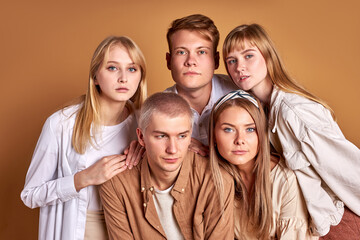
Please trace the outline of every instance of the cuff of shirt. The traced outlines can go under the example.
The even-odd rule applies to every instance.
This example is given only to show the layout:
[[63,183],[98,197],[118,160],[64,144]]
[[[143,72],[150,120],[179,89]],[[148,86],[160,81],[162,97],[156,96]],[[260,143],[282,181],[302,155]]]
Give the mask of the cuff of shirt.
[[74,175],[69,175],[71,176],[68,176],[61,178],[59,182],[57,191],[62,202],[63,201],[67,201],[71,199],[79,196],[79,193],[76,191],[74,181]]

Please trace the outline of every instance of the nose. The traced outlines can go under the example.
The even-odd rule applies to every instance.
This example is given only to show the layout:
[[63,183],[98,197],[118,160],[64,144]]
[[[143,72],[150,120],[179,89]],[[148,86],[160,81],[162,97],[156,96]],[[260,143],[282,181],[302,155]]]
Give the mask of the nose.
[[238,60],[237,64],[236,68],[237,66],[237,71],[241,73],[242,71],[242,74],[245,70],[245,66],[246,68],[244,61],[242,61]]
[[118,78],[118,82],[122,83],[126,83],[127,81],[127,74],[125,70],[121,70],[120,72],[119,70]]
[[241,145],[245,144],[245,141],[244,134],[238,133],[235,138],[234,140],[234,144],[237,145]]
[[167,144],[166,153],[170,154],[174,154],[177,153],[177,146],[176,139],[170,138]]
[[189,66],[188,67],[192,66],[196,66],[197,64],[195,56],[193,53],[188,53],[187,56],[185,63],[185,66]]

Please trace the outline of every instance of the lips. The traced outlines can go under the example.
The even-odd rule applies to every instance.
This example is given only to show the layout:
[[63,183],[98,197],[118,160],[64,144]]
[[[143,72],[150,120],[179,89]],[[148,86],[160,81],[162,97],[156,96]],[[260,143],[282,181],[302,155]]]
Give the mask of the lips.
[[189,76],[200,75],[200,73],[193,71],[188,71],[183,74]]
[[128,88],[124,87],[123,87],[116,88],[116,91],[122,93],[129,91],[128,90]]
[[239,78],[240,81],[243,81],[249,78],[251,76],[247,75],[241,75]]
[[162,158],[166,161],[164,162],[171,163],[176,163],[177,162],[179,158],[175,157],[170,157],[168,158]]
[[249,152],[245,150],[235,150],[231,152],[236,155],[243,155]]

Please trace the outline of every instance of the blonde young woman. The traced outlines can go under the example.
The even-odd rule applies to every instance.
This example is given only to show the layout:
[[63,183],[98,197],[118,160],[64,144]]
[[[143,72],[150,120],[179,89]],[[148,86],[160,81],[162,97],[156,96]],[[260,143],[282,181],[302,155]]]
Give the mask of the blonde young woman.
[[143,152],[139,145],[131,147],[132,158],[127,148],[132,140],[136,140],[136,133],[137,121],[134,113],[141,105],[146,95],[146,75],[145,60],[142,53],[135,43],[130,38],[111,36],[102,41],[95,51],[91,61],[88,88],[87,93],[75,104],[58,111],[49,117],[45,123],[34,153],[26,178],[25,186],[21,194],[21,198],[26,205],[31,208],[40,207],[39,239],[107,239],[107,235],[102,208],[98,193],[97,186],[134,164]]
[[[313,232],[323,236],[330,232],[327,237],[337,239],[352,239],[360,234],[359,226],[360,204],[360,181],[356,180],[360,174],[360,151],[356,146],[347,140],[334,120],[334,113],[323,101],[310,93],[292,79],[287,73],[271,40],[263,28],[257,24],[238,26],[229,33],[224,42],[223,53],[227,71],[236,85],[241,89],[250,92],[258,98],[266,111],[269,124],[271,145],[285,158],[286,165],[294,171],[296,175],[306,202],[307,207],[314,224]],[[340,223],[339,227],[330,229],[330,225],[337,225]],[[349,226],[346,230],[340,226]]]
[[235,208],[234,212],[235,234],[236,239],[267,239],[312,239],[308,225],[308,216],[304,202],[294,174],[291,170],[286,167],[283,161],[279,156],[270,154],[270,146],[267,131],[267,123],[265,115],[259,102],[253,97],[242,90],[238,90],[225,95],[213,108],[210,121],[210,161],[216,186],[220,196],[223,190],[222,180],[220,173],[220,165],[233,177],[235,185]]

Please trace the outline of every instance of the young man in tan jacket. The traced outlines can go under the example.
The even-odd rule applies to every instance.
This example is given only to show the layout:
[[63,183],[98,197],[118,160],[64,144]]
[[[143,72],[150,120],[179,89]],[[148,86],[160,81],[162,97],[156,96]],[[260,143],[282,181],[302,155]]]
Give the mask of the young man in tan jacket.
[[192,114],[189,104],[179,95],[172,93],[157,93],[148,98],[142,107],[137,132],[138,138],[141,145],[146,148],[146,154],[139,165],[116,176],[101,186],[100,193],[104,209],[106,222],[110,239],[234,239],[233,212],[234,187],[232,179],[227,173],[223,172],[225,190],[222,203],[216,193],[209,165],[209,160],[188,150],[191,139],[192,127]]

